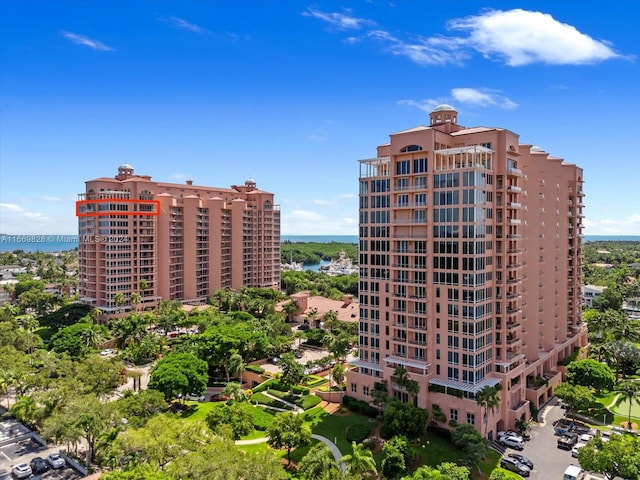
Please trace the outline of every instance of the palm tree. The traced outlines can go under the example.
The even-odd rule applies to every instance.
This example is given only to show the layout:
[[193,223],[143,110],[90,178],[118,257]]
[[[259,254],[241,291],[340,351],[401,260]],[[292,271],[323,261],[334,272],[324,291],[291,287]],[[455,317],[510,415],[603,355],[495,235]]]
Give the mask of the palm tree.
[[410,398],[412,399],[412,403],[417,406],[417,397],[420,391],[420,387],[418,382],[414,380],[409,380],[406,385],[406,391]]
[[245,392],[242,390],[242,386],[236,382],[228,382],[224,388],[221,393],[226,396],[235,401],[238,402],[245,400],[246,398]]
[[483,410],[483,422],[486,434],[486,430],[488,421],[488,411],[494,412],[500,403],[500,397],[499,393],[502,387],[499,383],[493,386],[486,386],[479,391],[476,395],[476,403],[481,406]]
[[313,446],[300,462],[298,470],[306,480],[324,480],[328,478],[333,478],[339,474],[340,470],[331,452],[327,446],[320,442]]
[[634,403],[640,406],[640,382],[628,381],[619,385],[618,390],[621,394],[616,401],[616,406],[620,405],[624,401],[628,402],[628,420],[627,425],[630,430],[632,427],[631,416],[631,412],[633,403]]
[[27,424],[32,424],[36,417],[38,410],[38,406],[36,401],[33,396],[23,396],[25,395],[19,397],[14,405],[10,409],[11,413],[19,420]]
[[299,307],[297,303],[295,301],[291,300],[283,305],[282,310],[287,316],[287,322],[292,322],[293,320],[294,315],[298,313],[299,311]]
[[235,376],[240,376],[240,386],[243,382],[242,379],[242,375],[245,369],[245,364],[243,359],[241,355],[236,352],[234,352],[229,359],[229,374]]
[[333,367],[332,372],[332,377],[335,383],[338,387],[344,382],[346,374],[346,370],[343,364],[339,363]]
[[350,475],[357,476],[372,473],[376,474],[377,472],[376,463],[371,450],[367,449],[363,444],[357,444],[354,440],[352,443],[352,447],[353,453],[345,455],[340,459],[340,463],[344,463],[346,466],[346,472]]
[[6,396],[7,404],[7,410],[10,408],[9,404],[10,398],[9,394],[13,385],[15,382],[15,380],[13,372],[7,369],[2,368],[0,371],[0,394]]
[[90,348],[95,349],[102,345],[106,339],[103,334],[97,327],[93,325],[89,328],[88,328],[81,333],[81,337],[86,346]]

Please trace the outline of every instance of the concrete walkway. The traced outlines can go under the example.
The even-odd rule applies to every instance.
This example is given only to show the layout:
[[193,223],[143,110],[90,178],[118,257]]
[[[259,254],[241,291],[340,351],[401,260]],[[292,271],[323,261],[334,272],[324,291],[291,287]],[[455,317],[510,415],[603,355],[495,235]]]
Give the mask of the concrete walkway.
[[[323,436],[315,434],[312,434],[311,437],[324,443],[330,450],[336,461],[342,470],[343,472],[346,467],[343,462],[342,464],[340,461],[343,455],[338,448],[337,445],[327,438]],[[263,443],[267,442],[268,438],[266,436],[261,438],[244,440],[239,440],[235,441],[235,445],[249,445]]]
[[[262,394],[274,400],[279,401],[291,408],[292,412],[298,414],[304,413],[304,410],[300,407],[296,405],[286,401],[263,390]],[[274,407],[269,407],[272,408],[276,408]]]
[[343,472],[345,471],[346,465],[340,461],[343,455],[338,448],[337,445],[327,438],[323,436],[315,434],[312,434],[312,438],[320,441],[326,445],[329,448],[338,464]]

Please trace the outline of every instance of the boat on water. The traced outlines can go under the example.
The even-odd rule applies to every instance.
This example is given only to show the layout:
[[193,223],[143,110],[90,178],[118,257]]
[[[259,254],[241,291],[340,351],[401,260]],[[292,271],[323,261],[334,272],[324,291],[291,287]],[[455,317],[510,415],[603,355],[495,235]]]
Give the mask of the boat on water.
[[290,262],[288,263],[281,263],[281,271],[294,271],[299,272],[303,271],[304,267],[304,266],[303,262]]
[[321,272],[331,276],[345,275],[349,275],[353,273],[357,273],[359,270],[358,266],[353,265],[352,260],[346,256],[346,252],[342,249],[337,259],[333,259],[329,264],[321,266],[318,270]]

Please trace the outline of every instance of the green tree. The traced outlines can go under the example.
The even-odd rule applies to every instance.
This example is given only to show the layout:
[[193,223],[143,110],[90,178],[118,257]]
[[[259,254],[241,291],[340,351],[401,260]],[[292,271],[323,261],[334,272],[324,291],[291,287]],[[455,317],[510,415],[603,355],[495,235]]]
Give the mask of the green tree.
[[287,455],[288,465],[291,465],[291,451],[295,448],[306,445],[311,441],[311,431],[308,425],[304,424],[303,417],[290,413],[281,413],[276,416],[273,422],[267,429],[267,442],[271,447],[279,449],[286,449]]
[[581,385],[595,389],[597,391],[608,390],[612,389],[615,382],[615,376],[609,367],[592,359],[584,359],[572,362],[567,367],[567,381],[573,385]]
[[326,480],[340,478],[342,473],[332,453],[326,445],[320,442],[310,448],[308,453],[303,457],[298,466],[298,472],[300,476],[306,480]]
[[109,333],[105,326],[97,324],[83,323],[77,323],[59,330],[51,339],[51,344],[54,351],[58,353],[66,353],[73,358],[80,358],[89,354],[94,349],[88,343],[87,338],[91,335],[99,336],[104,338]]
[[381,471],[385,478],[392,479],[396,479],[405,474],[408,468],[410,448],[406,437],[400,436],[394,436],[383,445],[382,452],[383,457],[381,465]]
[[357,444],[356,442],[352,442],[352,454],[344,455],[339,462],[345,465],[347,474],[355,476],[360,476],[372,473],[377,473],[377,468],[373,453],[362,444]]
[[344,381],[345,381],[346,375],[346,370],[343,364],[339,363],[333,367],[331,375],[336,385],[337,386],[341,386]]
[[236,402],[240,402],[246,400],[246,395],[240,383],[234,382],[228,382],[225,386],[221,393]]
[[489,453],[489,443],[487,439],[481,437],[473,425],[468,423],[457,423],[451,427],[451,436],[453,444],[457,447],[461,449],[464,455],[464,462],[471,468],[479,468],[480,464]]
[[502,384],[498,383],[496,385],[490,386],[488,385],[482,388],[476,395],[476,403],[481,406],[483,418],[483,428],[485,435],[487,430],[488,420],[488,414],[489,410],[493,414],[500,404],[500,392],[502,388]]
[[168,405],[162,393],[156,390],[146,389],[134,394],[133,392],[129,391],[121,398],[113,402],[113,406],[119,417],[127,419],[127,424],[134,428],[139,428],[144,426],[150,418],[167,409]]
[[239,376],[240,380],[240,385],[242,385],[242,375],[245,369],[245,364],[242,356],[237,353],[233,353],[230,358],[228,368],[228,373],[233,376]]
[[379,409],[383,410],[389,400],[387,380],[383,380],[379,382],[374,382],[374,385],[370,392],[370,394],[373,400],[373,404]]
[[555,393],[557,397],[563,400],[567,404],[570,409],[578,411],[586,411],[594,405],[597,400],[589,387],[578,385],[574,385],[564,382],[557,386]]
[[617,390],[620,394],[616,401],[616,406],[621,405],[625,400],[628,404],[628,420],[627,424],[629,429],[632,429],[631,412],[633,404],[640,405],[640,382],[634,381],[627,381],[618,386]]
[[300,363],[296,361],[295,356],[291,353],[287,353],[282,356],[279,364],[282,371],[280,378],[280,383],[286,388],[290,389],[294,386],[299,384],[305,377],[304,368]]
[[383,424],[381,430],[381,435],[386,438],[403,435],[410,439],[415,439],[420,438],[425,434],[428,415],[427,410],[421,408],[413,405],[403,403],[397,400],[394,400],[388,403],[383,413]]
[[251,432],[253,428],[252,419],[252,414],[249,409],[254,408],[246,404],[235,403],[230,405],[224,405],[211,409],[206,418],[206,422],[210,429],[215,433],[220,425],[227,425],[231,427],[233,434],[233,440],[237,440]]
[[589,471],[603,474],[608,480],[612,480],[617,477],[624,478],[640,478],[640,437],[629,435],[611,435],[609,441],[605,442],[598,438],[589,442],[583,447],[579,449],[578,460],[582,468]]
[[190,353],[171,353],[156,364],[152,371],[149,382],[149,388],[157,390],[163,393],[168,402],[178,394],[182,394],[183,398],[188,394],[192,393],[198,395],[202,394],[206,388],[208,376],[207,374],[208,368],[207,363]]
[[435,467],[427,466],[421,466],[410,476],[402,478],[404,480],[470,480],[470,473],[468,468],[449,462],[444,462]]

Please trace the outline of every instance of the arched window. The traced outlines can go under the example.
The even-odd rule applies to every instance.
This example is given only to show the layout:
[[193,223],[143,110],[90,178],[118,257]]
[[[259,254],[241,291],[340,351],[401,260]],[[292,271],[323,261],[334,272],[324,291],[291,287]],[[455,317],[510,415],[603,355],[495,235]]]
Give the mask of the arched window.
[[422,149],[422,147],[418,145],[409,145],[404,147],[399,151],[402,153],[417,151],[421,151]]

